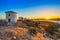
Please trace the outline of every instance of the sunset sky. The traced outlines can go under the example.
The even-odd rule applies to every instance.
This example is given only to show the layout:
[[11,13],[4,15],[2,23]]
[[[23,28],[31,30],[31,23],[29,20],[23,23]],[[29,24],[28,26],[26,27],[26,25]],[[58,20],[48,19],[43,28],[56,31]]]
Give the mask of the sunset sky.
[[0,0],[0,19],[5,19],[5,11],[13,11],[17,12],[17,16],[20,17],[24,17],[32,19],[39,18],[47,18],[45,17],[50,18],[60,18],[60,0]]

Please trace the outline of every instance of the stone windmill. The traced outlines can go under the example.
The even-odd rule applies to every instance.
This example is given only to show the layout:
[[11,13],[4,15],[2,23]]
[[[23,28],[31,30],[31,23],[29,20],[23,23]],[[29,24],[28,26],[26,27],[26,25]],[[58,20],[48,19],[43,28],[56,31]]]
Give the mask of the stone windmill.
[[16,23],[17,21],[17,14],[16,16],[17,13],[13,11],[8,11],[4,12],[6,13],[6,21],[9,23]]

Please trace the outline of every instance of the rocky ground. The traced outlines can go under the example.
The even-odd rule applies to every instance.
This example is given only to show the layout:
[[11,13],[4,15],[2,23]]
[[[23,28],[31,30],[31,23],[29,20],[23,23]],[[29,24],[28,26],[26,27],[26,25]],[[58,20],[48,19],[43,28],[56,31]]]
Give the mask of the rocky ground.
[[30,35],[27,28],[18,27],[14,27],[10,26],[8,27],[1,27],[0,30],[0,40],[45,40],[45,38],[44,38],[42,33],[37,33],[37,35],[35,36]]
[[[17,22],[17,24],[13,26],[12,25],[4,26],[0,26],[0,40],[56,40],[54,39],[53,39],[48,36],[45,35],[48,33],[44,32],[46,33],[42,33],[44,30],[44,28],[39,28],[41,27],[45,26],[43,27],[47,26],[46,27],[50,24],[52,23],[48,22],[40,22],[40,24],[39,23],[38,21],[37,26],[35,23],[36,22],[28,21],[29,22],[25,22],[19,21],[21,22]],[[41,29],[38,30],[40,31],[35,34],[37,35],[31,35],[29,32],[29,28],[33,26]],[[54,24],[53,22],[52,26]],[[38,24],[40,25],[38,26],[37,27]],[[60,39],[56,39],[59,40],[60,40]]]

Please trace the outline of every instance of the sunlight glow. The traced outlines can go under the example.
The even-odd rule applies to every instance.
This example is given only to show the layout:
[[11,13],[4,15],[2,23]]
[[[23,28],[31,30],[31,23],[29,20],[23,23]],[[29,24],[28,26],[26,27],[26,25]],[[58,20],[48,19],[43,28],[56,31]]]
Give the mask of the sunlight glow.
[[46,19],[49,19],[49,17],[46,17]]

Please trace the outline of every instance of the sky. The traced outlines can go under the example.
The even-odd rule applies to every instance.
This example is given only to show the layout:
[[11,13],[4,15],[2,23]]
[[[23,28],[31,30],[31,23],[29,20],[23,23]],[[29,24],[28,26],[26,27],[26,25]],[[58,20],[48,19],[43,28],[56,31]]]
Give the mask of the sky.
[[31,19],[42,18],[48,17],[51,18],[60,18],[60,0],[0,0],[0,19],[5,19],[5,11],[12,11],[17,12],[17,17],[22,17]]

